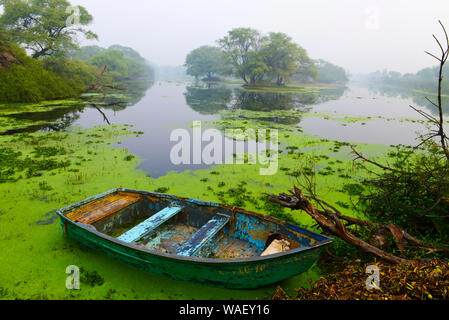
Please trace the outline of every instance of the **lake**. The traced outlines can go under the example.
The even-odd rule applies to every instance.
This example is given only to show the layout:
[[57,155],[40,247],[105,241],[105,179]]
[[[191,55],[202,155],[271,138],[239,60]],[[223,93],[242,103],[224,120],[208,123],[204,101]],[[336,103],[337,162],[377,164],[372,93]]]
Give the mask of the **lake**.
[[[178,171],[202,169],[208,165],[173,165],[170,160],[170,151],[175,143],[170,141],[170,133],[177,128],[190,128],[191,121],[214,121],[220,118],[220,111],[228,109],[238,109],[262,111],[295,109],[301,110],[304,118],[292,118],[290,123],[302,128],[304,132],[319,136],[327,139],[348,142],[356,142],[391,145],[403,144],[410,145],[416,144],[417,133],[425,129],[423,125],[414,121],[422,118],[408,106],[428,108],[422,95],[404,96],[404,92],[396,93],[377,91],[351,84],[344,88],[328,89],[320,90],[316,93],[297,93],[245,92],[237,85],[217,85],[211,86],[161,81],[157,81],[146,93],[141,100],[130,106],[119,108],[102,108],[103,112],[112,124],[129,124],[134,126],[134,130],[144,132],[138,137],[125,137],[120,147],[126,148],[132,153],[144,159],[138,167],[154,177],[159,177],[173,170]],[[70,125],[88,127],[106,124],[103,115],[96,109],[88,106],[60,114],[56,111],[33,116],[34,120],[51,119],[60,121],[66,127]]]
[[[359,148],[369,153],[385,152],[389,144],[414,144],[419,130],[425,128],[418,114],[410,108],[410,104],[429,110],[421,94],[412,95],[402,92],[369,89],[351,84],[343,88],[313,87],[286,93],[260,91],[245,91],[238,85],[211,85],[157,81],[145,92],[128,105],[110,101],[109,106],[77,105],[70,108],[58,108],[50,111],[13,113],[13,117],[19,120],[30,120],[27,132],[39,130],[31,135],[8,134],[0,137],[0,150],[10,147],[22,150],[23,154],[4,153],[11,157],[11,162],[5,163],[5,179],[0,186],[0,225],[1,229],[0,259],[7,259],[9,263],[3,263],[5,278],[1,279],[13,298],[68,298],[70,294],[64,287],[66,266],[76,264],[105,278],[105,285],[97,287],[87,287],[77,294],[81,298],[105,298],[118,291],[127,297],[150,298],[194,298],[253,299],[258,297],[269,298],[276,286],[244,291],[209,288],[143,272],[99,254],[63,237],[60,227],[48,212],[110,189],[119,186],[143,190],[157,190],[163,187],[168,193],[234,205],[253,211],[272,215],[283,220],[291,219],[295,223],[312,230],[316,222],[301,212],[282,211],[270,205],[264,194],[286,192],[296,181],[299,166],[305,155],[315,155],[312,168],[317,170],[318,193],[344,211],[350,198],[342,189],[345,184],[357,182],[360,172],[354,170],[351,156],[345,146],[335,141],[369,143]],[[181,128],[192,131],[192,121],[212,122],[219,120],[242,126],[257,124],[266,128],[279,127],[283,153],[279,156],[279,171],[273,176],[260,176],[257,166],[246,165],[218,166],[209,169],[209,164],[175,166],[170,160],[170,151],[176,143],[169,140],[173,130]],[[37,152],[54,153],[53,158],[60,167],[26,173],[15,161],[29,156],[37,161]],[[315,267],[307,273],[284,281],[278,285],[290,290],[308,284],[308,278],[318,279],[320,272],[319,268]],[[108,123],[133,125],[134,134],[123,134],[123,126],[107,126]],[[226,116],[233,112],[243,118],[238,121],[228,121]],[[49,251],[53,254],[52,264],[47,264]],[[24,277],[33,285],[33,290],[23,281]],[[64,161],[71,161],[68,168],[63,165]],[[28,265],[17,271],[16,265]],[[251,122],[251,117],[257,117],[257,121]],[[319,139],[308,137],[315,134]],[[109,142],[117,148],[108,147]]]
[[[396,93],[377,91],[351,84],[344,88],[321,90],[316,94],[302,93],[245,92],[238,85],[224,85],[204,86],[164,81],[157,81],[146,93],[141,100],[132,105],[120,108],[102,108],[110,123],[134,125],[133,129],[145,133],[137,137],[126,137],[121,145],[145,160],[138,167],[155,177],[161,176],[172,170],[180,171],[204,168],[208,165],[173,165],[169,160],[170,151],[175,143],[170,141],[170,133],[177,128],[190,128],[191,121],[214,121],[220,118],[220,111],[228,109],[239,109],[261,111],[299,109],[305,116],[301,119],[293,118],[291,123],[300,127],[305,132],[331,140],[391,145],[403,144],[410,145],[416,144],[418,133],[424,131],[424,126],[414,121],[422,119],[409,105],[427,109],[423,95],[404,96],[404,92]],[[63,124],[63,128],[71,125],[89,128],[94,126],[107,124],[97,109],[89,106],[85,108],[73,108],[69,113],[57,111],[31,115],[33,120],[55,120]],[[28,115],[21,115],[23,119]],[[53,129],[46,126],[46,130]]]

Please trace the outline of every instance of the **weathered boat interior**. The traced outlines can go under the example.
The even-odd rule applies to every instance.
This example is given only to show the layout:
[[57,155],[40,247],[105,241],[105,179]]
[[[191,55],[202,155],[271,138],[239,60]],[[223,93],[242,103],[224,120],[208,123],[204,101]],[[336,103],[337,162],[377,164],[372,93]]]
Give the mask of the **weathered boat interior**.
[[310,247],[316,240],[300,231],[266,217],[246,212],[241,209],[234,209],[198,200],[184,199],[166,195],[117,191],[90,202],[66,214],[66,217],[75,222],[93,227],[97,231],[127,243],[131,243],[155,251],[189,257],[228,259],[244,258],[261,256],[271,243],[280,239],[288,246],[284,251],[292,250],[301,247]]

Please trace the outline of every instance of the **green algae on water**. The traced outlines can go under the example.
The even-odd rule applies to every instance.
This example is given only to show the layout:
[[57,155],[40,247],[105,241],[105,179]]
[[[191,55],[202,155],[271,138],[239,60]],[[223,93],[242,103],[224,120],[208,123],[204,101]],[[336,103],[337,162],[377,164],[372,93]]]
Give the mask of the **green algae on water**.
[[[145,172],[135,169],[142,160],[117,146],[122,136],[142,134],[129,130],[128,126],[103,126],[87,129],[71,127],[68,131],[24,133],[0,137],[0,148],[8,161],[0,165],[0,298],[5,299],[255,299],[269,298],[277,285],[251,290],[232,290],[208,287],[179,281],[145,272],[115,260],[64,237],[53,210],[116,187],[154,191],[234,205],[287,220],[312,230],[318,231],[313,220],[302,212],[284,209],[268,201],[265,194],[275,194],[289,190],[305,174],[316,181],[318,195],[334,204],[347,215],[358,216],[349,204],[363,176],[353,163],[349,143],[337,142],[305,134],[291,124],[267,120],[267,113],[235,111],[223,112],[220,120],[209,122],[204,125],[222,130],[232,128],[279,129],[279,144],[286,151],[279,154],[278,172],[272,176],[260,176],[260,164],[216,165],[211,168],[178,173],[173,171],[156,179],[149,177]],[[71,265],[82,267],[84,280],[81,284],[81,290],[68,290],[65,286],[66,268]],[[309,286],[308,278],[319,279],[319,269],[315,267],[304,274],[283,281],[280,285],[290,290],[300,286]],[[367,155],[383,159],[390,147],[379,145],[358,144],[356,148]],[[274,117],[303,116],[300,111],[281,111],[274,112]]]

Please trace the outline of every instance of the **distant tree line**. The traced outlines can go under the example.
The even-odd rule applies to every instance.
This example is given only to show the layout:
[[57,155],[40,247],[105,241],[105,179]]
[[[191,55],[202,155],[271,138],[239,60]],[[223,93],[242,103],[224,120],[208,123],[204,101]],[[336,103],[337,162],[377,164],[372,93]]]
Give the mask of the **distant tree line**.
[[344,69],[322,60],[315,61],[310,58],[304,48],[293,42],[292,38],[285,34],[272,32],[265,35],[256,30],[249,28],[236,28],[229,31],[227,35],[217,41],[219,47],[209,46],[203,46],[194,50],[187,55],[185,65],[188,74],[197,78],[204,77],[207,81],[217,80],[219,76],[232,76],[242,79],[246,85],[253,85],[265,81],[270,81],[282,86],[293,81],[302,82],[321,81],[325,83],[345,83],[348,79]]
[[349,81],[348,75],[343,68],[331,63],[321,59],[316,60],[315,64],[317,68],[317,72],[318,76],[317,75],[316,81],[320,83],[332,83],[343,84]]
[[138,78],[145,79],[151,78],[154,72],[148,63],[133,49],[116,45],[106,49],[95,46],[79,48],[78,44],[78,35],[88,39],[98,39],[98,36],[86,28],[94,18],[81,6],[73,7],[67,0],[0,0],[0,6],[4,9],[0,17],[0,103],[21,102],[38,102],[44,100],[58,99],[72,97],[79,95],[94,81],[99,71],[107,64],[109,70],[103,80],[113,82],[127,82]]
[[[435,89],[438,85],[439,71],[439,66],[429,67],[422,69],[415,73],[409,73],[403,74],[399,72],[384,70],[358,76],[354,79],[365,84],[376,85],[393,86],[397,87],[431,91]],[[445,93],[449,93],[449,84],[446,79],[449,79],[449,70],[445,69],[443,71],[443,90]]]

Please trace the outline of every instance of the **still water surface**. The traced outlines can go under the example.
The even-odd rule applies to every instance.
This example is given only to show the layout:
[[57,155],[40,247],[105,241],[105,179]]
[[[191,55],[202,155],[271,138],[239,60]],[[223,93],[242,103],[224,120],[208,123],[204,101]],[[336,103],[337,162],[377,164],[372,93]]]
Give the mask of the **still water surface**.
[[[170,142],[170,135],[174,129],[183,128],[191,130],[191,121],[212,121],[220,119],[219,111],[232,108],[267,112],[267,120],[271,110],[285,110],[295,108],[300,110],[306,115],[302,118],[293,118],[287,121],[302,128],[305,132],[332,140],[392,145],[399,144],[415,145],[418,132],[424,129],[424,125],[408,121],[400,121],[391,119],[421,119],[419,115],[408,106],[413,105],[428,110],[423,95],[404,95],[404,93],[376,91],[354,85],[332,90],[322,90],[318,93],[267,93],[245,92],[238,86],[223,85],[211,87],[163,81],[157,81],[146,93],[140,101],[127,107],[101,109],[112,124],[129,124],[134,126],[133,130],[145,133],[137,137],[126,137],[120,146],[143,159],[139,167],[156,178],[172,170],[178,171],[193,170],[207,167],[207,165],[173,165],[170,160],[170,151],[176,142]],[[52,129],[60,129],[71,125],[89,127],[106,124],[102,114],[96,109],[90,106],[83,108],[75,108],[69,112],[57,111],[33,116],[35,120],[46,119],[59,120],[60,125]],[[336,121],[335,118],[345,116],[359,119],[355,122]],[[329,115],[331,119],[324,119],[323,114]]]

